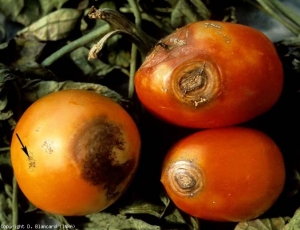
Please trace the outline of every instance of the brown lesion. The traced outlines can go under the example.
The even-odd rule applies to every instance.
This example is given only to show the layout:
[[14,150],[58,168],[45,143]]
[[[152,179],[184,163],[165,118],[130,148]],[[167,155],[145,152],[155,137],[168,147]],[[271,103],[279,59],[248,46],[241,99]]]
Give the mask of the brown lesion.
[[175,68],[172,74],[172,86],[174,94],[181,103],[184,103],[194,108],[198,108],[199,106],[207,104],[209,101],[213,100],[221,93],[222,87],[222,80],[220,76],[219,72],[216,66],[211,62],[204,60],[196,60],[184,62],[176,68]]
[[119,163],[117,154],[125,150],[125,139],[121,127],[111,122],[104,116],[87,122],[76,134],[72,146],[74,154],[74,158],[79,161],[82,167],[81,170],[81,176],[91,184],[95,186],[99,185],[104,186],[107,192],[106,196],[109,199],[113,198],[119,194],[118,187],[128,176],[128,173],[132,173],[135,163],[135,159],[129,159],[123,163]]
[[185,94],[198,89],[206,85],[207,77],[205,70],[205,67],[206,63],[204,62],[202,67],[196,68],[184,73],[181,78],[179,82],[179,87],[183,93],[184,94]]
[[202,190],[204,185],[204,177],[201,168],[198,167],[192,160],[188,161],[181,160],[173,163],[168,170],[167,177],[170,186],[174,193],[181,196],[185,196],[192,197]]

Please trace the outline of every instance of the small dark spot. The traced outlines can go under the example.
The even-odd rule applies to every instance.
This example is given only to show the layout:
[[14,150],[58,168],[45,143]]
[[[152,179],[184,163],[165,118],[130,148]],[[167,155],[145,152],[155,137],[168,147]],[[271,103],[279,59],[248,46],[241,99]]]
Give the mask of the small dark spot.
[[34,158],[32,153],[29,153],[29,155],[27,159],[28,161],[28,169],[31,171],[33,171],[36,166],[36,162]]
[[43,143],[42,147],[45,151],[46,153],[51,154],[53,153],[53,141],[49,140],[45,140]]
[[120,183],[128,176],[128,172],[131,172],[135,164],[134,159],[128,160],[124,163],[120,164],[117,160],[117,151],[125,151],[125,140],[121,128],[115,124],[108,121],[106,117],[101,117],[96,120],[86,121],[85,125],[78,130],[73,141],[73,151],[75,159],[79,161],[82,166],[82,177],[94,186],[103,185],[107,192],[107,198],[112,198],[118,195],[117,189]]
[[169,44],[168,46],[166,43],[165,43],[161,41],[159,41],[156,45],[156,46],[160,46],[166,50],[170,50]]

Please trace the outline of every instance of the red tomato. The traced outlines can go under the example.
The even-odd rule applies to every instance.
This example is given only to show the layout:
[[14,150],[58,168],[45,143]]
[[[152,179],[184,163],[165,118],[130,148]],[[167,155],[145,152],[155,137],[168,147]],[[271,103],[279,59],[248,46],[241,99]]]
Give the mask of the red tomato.
[[285,181],[285,168],[283,158],[280,150],[274,142],[265,134],[259,131],[247,128],[237,127],[230,127],[228,128],[220,128],[200,131],[181,140],[172,147],[165,157],[162,169],[161,180],[168,194],[178,208],[191,215],[199,218],[217,221],[243,221],[255,218],[262,214],[272,206],[282,192]]
[[246,26],[231,23],[212,21],[200,21],[178,29],[173,33],[160,41],[146,59],[136,74],[135,79],[136,92],[143,105],[152,113],[168,122],[181,126],[197,128],[211,128],[229,126],[247,121],[269,110],[276,102],[281,94],[283,83],[283,71],[281,62],[271,41],[259,31]]
[[[33,204],[39,208],[52,213],[64,215],[85,215],[103,210],[114,202],[122,195],[134,176],[139,161],[140,141],[139,132],[134,122],[125,110],[119,105],[110,99],[95,93],[82,90],[66,90],[47,95],[34,103],[26,110],[17,124],[12,138],[11,149],[11,161],[18,184],[25,195]],[[27,147],[28,157],[22,149],[22,145]]]

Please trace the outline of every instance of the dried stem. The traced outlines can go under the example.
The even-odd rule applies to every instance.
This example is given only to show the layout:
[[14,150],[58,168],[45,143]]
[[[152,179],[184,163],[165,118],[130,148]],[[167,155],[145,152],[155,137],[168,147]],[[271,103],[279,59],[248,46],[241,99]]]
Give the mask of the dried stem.
[[[94,7],[92,7],[88,15],[90,18],[95,19],[100,19],[106,21],[110,26],[112,30],[116,30],[120,31],[124,34],[129,36],[133,43],[136,44],[140,51],[144,56],[148,53],[151,48],[157,41],[145,33],[138,27],[131,22],[124,16],[118,12],[114,10],[107,8],[100,9],[98,10]],[[101,51],[100,50],[96,48],[93,49]]]

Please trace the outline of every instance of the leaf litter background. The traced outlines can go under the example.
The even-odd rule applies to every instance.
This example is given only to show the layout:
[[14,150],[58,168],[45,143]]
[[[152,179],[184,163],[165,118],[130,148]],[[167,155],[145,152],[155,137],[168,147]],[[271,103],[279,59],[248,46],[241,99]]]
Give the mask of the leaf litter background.
[[[300,172],[300,148],[299,144],[300,134],[300,94],[300,2],[295,0],[284,1],[272,0],[239,1],[197,0],[122,0],[118,1],[68,0],[0,0],[0,224],[10,226],[18,224],[59,224],[69,224],[79,229],[189,229],[280,230],[292,230],[300,229]],[[97,59],[88,60],[89,49],[111,30],[107,23],[101,20],[89,19],[88,12],[92,6],[99,8],[111,8],[121,13],[157,41],[176,29],[190,22],[207,19],[221,20],[250,25],[264,32],[275,44],[284,66],[285,74],[285,83],[282,95],[278,102],[269,112],[243,125],[260,129],[272,137],[281,148],[285,158],[287,171],[287,179],[285,189],[278,201],[270,210],[258,219],[240,223],[219,223],[201,220],[190,216],[177,209],[166,195],[160,182],[160,164],[168,148],[178,139],[194,131],[171,126],[154,118],[141,108],[133,92],[132,79],[136,70],[143,61],[143,57],[125,36],[117,35],[110,37],[105,43]],[[143,143],[140,167],[132,184],[122,198],[110,207],[102,212],[83,217],[62,217],[43,212],[30,204],[18,188],[13,176],[9,155],[10,140],[14,126],[26,108],[37,99],[52,92],[72,88],[76,88],[92,90],[105,95],[120,103],[135,119],[140,129]]]

